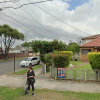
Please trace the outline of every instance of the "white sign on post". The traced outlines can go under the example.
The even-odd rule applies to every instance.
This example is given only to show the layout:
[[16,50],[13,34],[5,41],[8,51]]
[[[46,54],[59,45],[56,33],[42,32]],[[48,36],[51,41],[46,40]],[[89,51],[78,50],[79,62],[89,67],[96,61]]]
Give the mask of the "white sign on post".
[[14,50],[15,53],[20,53],[20,50]]

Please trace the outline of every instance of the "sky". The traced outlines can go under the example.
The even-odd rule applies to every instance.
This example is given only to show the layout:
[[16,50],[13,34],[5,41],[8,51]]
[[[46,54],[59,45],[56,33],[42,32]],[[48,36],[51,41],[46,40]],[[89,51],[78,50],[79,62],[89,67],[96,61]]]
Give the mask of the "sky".
[[[7,24],[21,32],[25,35],[25,37],[24,41],[19,41],[19,40],[15,42],[14,47],[26,41],[28,42],[34,40],[43,40],[52,41],[53,39],[57,39],[62,41],[68,44],[70,40],[74,42],[78,41],[77,40],[77,38],[85,37],[91,35],[99,34],[100,32],[100,10],[99,12],[100,6],[100,0],[55,0],[42,3],[39,3],[35,5],[31,4],[26,6],[26,5],[18,9],[14,9],[10,8],[4,9],[4,7],[12,6],[13,7],[19,7],[20,5],[32,2],[44,1],[46,0],[17,0],[18,1],[16,2],[12,2],[0,3],[0,8],[1,8],[4,10],[0,11],[0,25]],[[0,2],[3,2],[5,0],[0,0]],[[12,0],[12,1],[16,1],[16,0]],[[10,0],[6,0],[8,1]]]

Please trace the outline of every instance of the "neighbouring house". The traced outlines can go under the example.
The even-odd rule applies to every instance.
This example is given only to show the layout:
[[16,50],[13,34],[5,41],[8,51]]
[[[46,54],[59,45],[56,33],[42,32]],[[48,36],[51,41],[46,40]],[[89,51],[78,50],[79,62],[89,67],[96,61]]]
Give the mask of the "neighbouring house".
[[21,53],[25,53],[27,55],[28,53],[28,56],[33,56],[33,50],[32,49],[27,47],[18,46],[14,48],[11,48],[9,52],[10,53],[11,53],[15,51],[16,52]]
[[100,52],[100,34],[96,34],[98,35],[87,36],[89,37],[82,38],[82,45],[80,47],[80,54],[81,58],[80,56],[81,61],[88,61],[88,58],[87,53],[92,52]]

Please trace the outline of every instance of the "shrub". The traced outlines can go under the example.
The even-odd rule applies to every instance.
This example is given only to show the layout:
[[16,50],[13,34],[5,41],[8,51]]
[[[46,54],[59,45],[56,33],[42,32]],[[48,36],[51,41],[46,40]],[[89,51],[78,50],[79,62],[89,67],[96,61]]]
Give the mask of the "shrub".
[[100,51],[99,53],[95,52],[90,52],[92,53],[88,53],[88,58],[91,65],[92,69],[98,69],[96,70],[100,69]]
[[44,63],[45,63],[45,54],[40,54],[40,61]]
[[45,54],[45,60],[46,66],[46,70],[49,71],[50,67],[51,65],[52,67],[52,54],[50,52],[49,54]]
[[68,65],[72,59],[72,51],[54,51],[54,54],[64,54],[69,56],[69,59],[66,59],[69,61],[66,63],[69,63],[65,65],[68,66]]
[[56,53],[58,54],[53,54],[53,59],[54,67],[59,68],[57,67],[63,68],[67,67],[69,64],[69,55],[63,54],[62,54]]

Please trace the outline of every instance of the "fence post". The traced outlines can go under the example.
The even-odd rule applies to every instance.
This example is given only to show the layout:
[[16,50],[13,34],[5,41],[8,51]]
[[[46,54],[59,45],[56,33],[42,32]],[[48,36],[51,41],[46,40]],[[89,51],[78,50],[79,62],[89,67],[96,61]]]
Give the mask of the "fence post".
[[51,75],[51,65],[50,67],[50,77]]
[[46,73],[46,63],[45,65],[45,75]]
[[57,68],[55,68],[55,81],[57,78]]
[[85,83],[87,80],[87,70],[85,68]]

